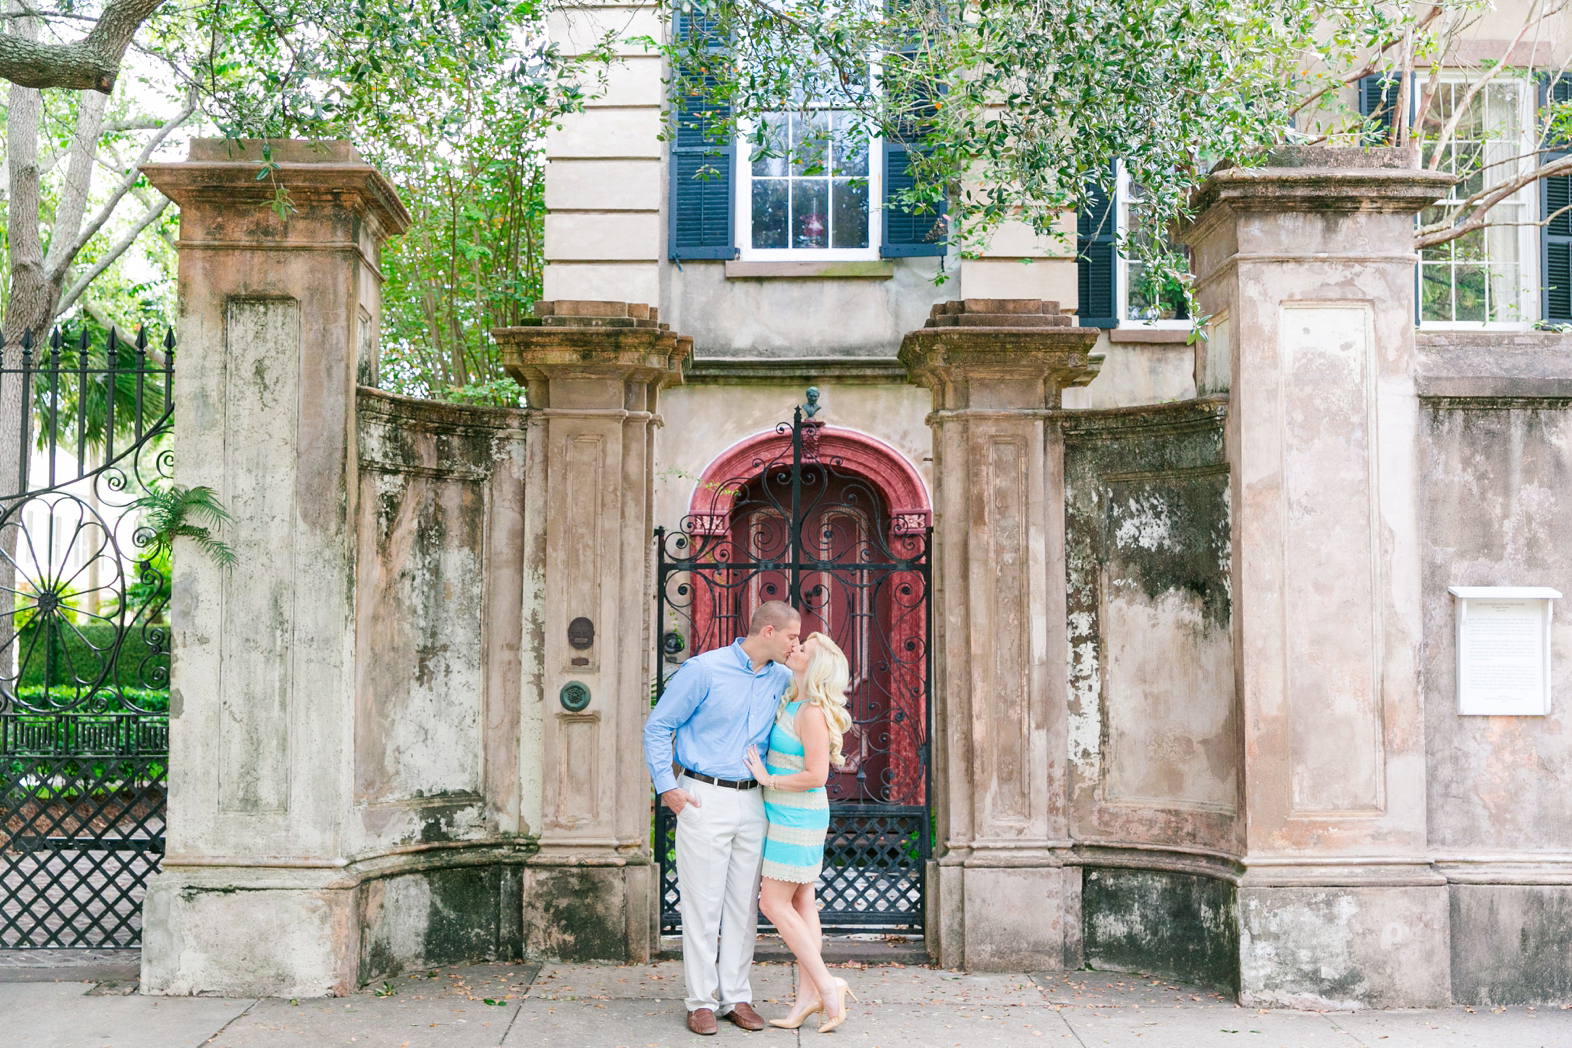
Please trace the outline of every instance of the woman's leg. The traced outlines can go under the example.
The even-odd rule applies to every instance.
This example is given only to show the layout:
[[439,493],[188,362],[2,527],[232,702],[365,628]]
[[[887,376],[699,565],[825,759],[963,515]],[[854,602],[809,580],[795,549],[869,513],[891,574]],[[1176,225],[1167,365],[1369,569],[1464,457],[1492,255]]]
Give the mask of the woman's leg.
[[823,963],[820,947],[821,943],[816,918],[811,931],[794,902],[794,896],[803,885],[766,877],[761,884],[760,908],[780,933],[787,946],[791,949],[806,980],[824,1002],[826,1016],[837,1015],[838,999],[832,977]]
[[[821,961],[823,938],[816,898],[815,884],[804,883],[798,885],[792,897],[792,903],[808,930],[809,938],[818,945]],[[798,969],[799,974],[797,995],[798,1001],[811,1000],[817,995],[817,991],[808,976],[805,968],[799,964]]]

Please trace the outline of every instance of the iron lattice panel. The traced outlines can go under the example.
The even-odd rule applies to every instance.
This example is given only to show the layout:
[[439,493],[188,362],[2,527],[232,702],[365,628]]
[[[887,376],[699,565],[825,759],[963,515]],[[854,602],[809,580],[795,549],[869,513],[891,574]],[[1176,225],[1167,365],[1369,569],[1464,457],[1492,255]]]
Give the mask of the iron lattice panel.
[[930,839],[928,810],[920,806],[845,805],[832,807],[824,864],[818,892],[821,925],[875,929],[922,929],[925,886],[925,871]]
[[[822,926],[873,931],[920,930],[923,926],[926,862],[930,852],[931,832],[927,808],[920,806],[846,804],[832,806],[824,864],[817,891]],[[661,933],[674,935],[681,930],[680,896],[675,865],[675,818],[662,806],[656,810],[656,848],[661,874]],[[760,916],[760,928],[770,928],[769,922]]]
[[0,713],[0,767],[4,768],[4,792],[0,799],[0,843],[0,948],[99,948],[140,946],[142,897],[164,851],[168,718],[134,714],[109,715]]

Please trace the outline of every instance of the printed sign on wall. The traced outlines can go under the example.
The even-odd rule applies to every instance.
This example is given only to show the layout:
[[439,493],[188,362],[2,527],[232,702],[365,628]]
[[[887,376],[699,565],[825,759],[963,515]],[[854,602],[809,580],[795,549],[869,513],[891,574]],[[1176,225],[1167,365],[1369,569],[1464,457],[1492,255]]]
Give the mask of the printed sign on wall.
[[1449,587],[1456,600],[1458,697],[1460,715],[1495,715],[1540,716],[1550,712],[1551,670],[1551,603],[1562,596],[1559,591],[1544,587]]

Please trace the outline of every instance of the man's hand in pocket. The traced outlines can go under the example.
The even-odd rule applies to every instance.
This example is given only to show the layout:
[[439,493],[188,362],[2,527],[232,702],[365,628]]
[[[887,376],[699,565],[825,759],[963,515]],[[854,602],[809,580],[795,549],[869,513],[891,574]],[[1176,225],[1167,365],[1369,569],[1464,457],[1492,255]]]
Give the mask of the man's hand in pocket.
[[660,795],[661,802],[675,814],[679,814],[686,807],[690,805],[697,809],[702,806],[697,799],[679,787],[665,792]]

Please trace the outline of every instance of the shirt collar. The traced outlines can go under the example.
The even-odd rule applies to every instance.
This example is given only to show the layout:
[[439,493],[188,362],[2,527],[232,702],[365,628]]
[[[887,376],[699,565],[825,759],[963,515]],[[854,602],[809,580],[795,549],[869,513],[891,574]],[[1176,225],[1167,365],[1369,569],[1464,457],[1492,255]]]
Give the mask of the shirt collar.
[[751,659],[743,647],[744,637],[739,637],[734,640],[732,647],[743,670],[751,675],[757,676],[770,666],[774,664],[772,660],[768,662],[756,674],[753,668]]

